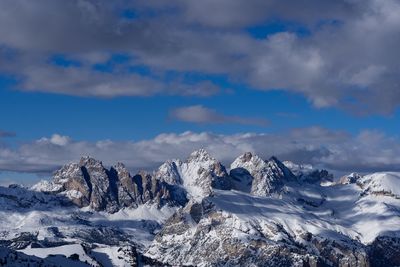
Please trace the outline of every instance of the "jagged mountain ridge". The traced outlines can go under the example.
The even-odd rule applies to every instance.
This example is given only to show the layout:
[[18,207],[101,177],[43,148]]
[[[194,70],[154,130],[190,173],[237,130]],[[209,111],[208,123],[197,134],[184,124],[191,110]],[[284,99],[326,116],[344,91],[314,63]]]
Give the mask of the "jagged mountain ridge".
[[224,190],[214,190],[214,194],[203,199],[199,202],[191,201],[168,220],[149,248],[146,255],[172,265],[215,266],[374,266],[400,266],[400,259],[396,256],[400,251],[400,203],[399,199],[400,173],[380,173],[363,176],[355,175],[345,184],[332,182],[332,177],[327,171],[311,169],[294,174],[288,167],[294,167],[287,162],[283,163],[273,157],[266,161],[250,153],[246,153],[232,162],[230,174],[233,182],[233,188],[243,192]]
[[242,181],[251,180],[251,185],[250,192],[252,195],[263,196],[268,196],[281,193],[282,188],[286,182],[292,182],[296,181],[295,175],[281,162],[276,157],[272,157],[267,161],[263,160],[259,157],[251,153],[247,152],[235,160],[231,165],[231,172],[236,179]]
[[[284,164],[274,157],[266,162],[257,156],[247,153],[238,158],[232,165],[230,174],[221,163],[207,153],[203,148],[192,153],[186,161],[176,160],[170,160],[161,165],[154,173],[141,172],[132,176],[122,163],[118,163],[109,169],[105,168],[101,161],[88,157],[82,158],[79,163],[70,163],[55,172],[52,181],[44,181],[33,186],[34,190],[64,195],[79,207],[84,207],[88,206],[96,211],[105,210],[109,212],[115,212],[122,208],[129,207],[137,207],[146,203],[155,203],[159,206],[168,205],[184,206],[189,199],[195,199],[199,200],[212,194],[213,189],[231,190],[229,189],[244,190],[239,184],[246,180],[251,184],[250,194],[265,196],[275,194],[280,194],[285,181],[295,181],[296,177]],[[246,167],[251,173],[242,173],[238,170],[246,171]]]
[[[139,255],[151,265],[194,266],[306,266],[397,266],[400,262],[396,256],[400,251],[400,194],[397,189],[400,185],[400,173],[381,173],[363,176],[354,174],[336,183],[325,184],[332,176],[325,171],[279,161],[275,156],[266,161],[251,153],[242,154],[232,163],[229,170],[202,149],[192,153],[187,160],[169,160],[152,173],[141,172],[132,176],[122,163],[106,170],[100,162],[90,158],[84,158],[78,163],[68,164],[56,172],[51,182],[42,182],[32,188],[46,193],[32,192],[18,187],[0,190],[0,202],[9,210],[0,213],[8,232],[0,232],[4,240],[3,244],[15,249],[29,250],[33,243],[46,249],[48,244],[70,246],[65,240],[76,243],[98,243],[101,247],[87,247],[89,258],[101,251],[114,251],[126,247],[137,249]],[[151,220],[133,221],[140,218],[156,218],[156,222]],[[38,233],[31,232],[38,227],[46,227]],[[10,222],[18,221],[16,229]],[[14,230],[19,235],[11,235]]]
[[102,162],[89,157],[84,157],[77,163],[71,163],[64,166],[54,174],[52,182],[43,181],[33,186],[33,190],[64,195],[79,207],[84,207],[88,206],[94,210],[98,211],[105,210],[109,212],[115,212],[124,207],[132,207],[134,208],[147,203],[155,203],[159,206],[163,206],[167,203],[171,205],[184,205],[186,201],[186,197],[175,185],[166,183],[159,179],[155,176],[145,172],[141,172],[133,176],[129,172],[122,163],[118,163],[109,169],[107,169],[103,166]]

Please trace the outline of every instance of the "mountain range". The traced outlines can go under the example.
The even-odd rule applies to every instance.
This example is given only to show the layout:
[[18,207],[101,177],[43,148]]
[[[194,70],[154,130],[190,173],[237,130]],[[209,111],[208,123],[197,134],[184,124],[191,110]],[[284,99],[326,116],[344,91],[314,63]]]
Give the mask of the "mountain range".
[[55,172],[51,180],[44,180],[30,187],[14,185],[0,188],[0,266],[348,266],[400,266],[400,173],[384,172],[362,175],[354,173],[341,177],[335,177],[326,170],[319,170],[310,165],[301,165],[287,161],[282,162],[275,157],[265,160],[250,152],[241,155],[227,168],[201,148],[194,152],[184,161],[176,159],[167,161],[153,172],[141,171],[133,176],[121,162],[107,169],[102,162],[90,157],[83,157],[79,162],[67,164]]

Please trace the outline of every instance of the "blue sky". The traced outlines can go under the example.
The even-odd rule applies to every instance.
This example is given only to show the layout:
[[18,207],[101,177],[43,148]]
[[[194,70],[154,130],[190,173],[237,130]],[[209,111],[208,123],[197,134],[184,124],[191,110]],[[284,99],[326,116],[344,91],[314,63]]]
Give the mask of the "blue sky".
[[[166,96],[138,97],[98,98],[69,96],[54,94],[31,92],[21,92],[6,79],[2,77],[0,95],[1,99],[0,112],[12,116],[2,116],[1,123],[9,131],[17,133],[15,137],[8,140],[14,142],[27,141],[56,133],[61,133],[82,140],[89,140],[93,141],[105,139],[122,140],[133,140],[149,139],[163,132],[172,132],[179,133],[187,130],[198,131],[210,131],[225,134],[231,134],[241,132],[279,132],[294,128],[308,127],[318,125],[322,127],[335,130],[340,129],[348,131],[353,134],[365,129],[379,129],[389,134],[396,135],[400,129],[398,112],[388,115],[359,115],[335,108],[315,108],[303,95],[282,91],[272,91],[266,92],[249,89],[245,86],[228,84],[224,81],[218,81],[232,91],[209,97]],[[260,117],[269,121],[268,125],[263,126],[253,125],[211,124],[205,123],[197,124],[179,121],[169,116],[169,111],[177,107],[195,105],[204,105],[229,115],[239,114],[245,117]]]
[[88,1],[46,1],[36,5],[19,0],[0,3],[0,71],[0,180],[33,180],[38,175],[47,175],[62,164],[88,154],[103,159],[108,165],[118,161],[127,161],[129,169],[154,168],[164,160],[173,157],[184,157],[191,151],[204,146],[226,163],[246,150],[252,150],[265,157],[274,155],[303,163],[309,163],[336,171],[354,171],[395,170],[399,169],[400,90],[398,54],[400,17],[395,13],[400,7],[397,1],[338,1],[334,3],[319,1],[300,2],[256,1],[250,5],[247,1],[209,3],[172,1],[168,3],[139,1],[92,2]]

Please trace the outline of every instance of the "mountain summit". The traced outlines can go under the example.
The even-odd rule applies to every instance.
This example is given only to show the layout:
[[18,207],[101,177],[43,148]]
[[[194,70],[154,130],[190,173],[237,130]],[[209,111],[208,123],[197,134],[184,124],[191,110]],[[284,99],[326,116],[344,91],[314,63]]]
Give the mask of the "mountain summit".
[[266,161],[262,159],[258,156],[248,152],[237,158],[231,165],[231,175],[236,178],[236,180],[251,182],[250,194],[261,196],[275,195],[281,193],[285,182],[294,182],[297,180],[294,174],[281,162],[276,157],[272,157]]
[[[42,182],[32,187],[34,190],[51,193],[58,193],[64,195],[81,208],[88,206],[97,211],[105,210],[109,212],[115,212],[124,207],[135,207],[147,203],[157,203],[160,207],[166,204],[173,205],[184,205],[188,199],[200,200],[211,195],[214,189],[228,190],[233,189],[250,193],[254,195],[263,196],[279,195],[282,191],[284,184],[288,182],[296,182],[296,176],[280,161],[275,156],[266,161],[248,152],[239,157],[232,163],[230,176],[222,164],[214,158],[204,149],[200,149],[193,152],[185,161],[177,160],[169,160],[162,164],[157,171],[152,173],[142,172],[132,176],[123,163],[119,163],[107,170],[101,161],[88,157],[82,157],[78,163],[69,163],[54,173],[53,180],[49,182]],[[248,189],[239,183],[247,183]]]
[[201,149],[191,153],[186,160],[168,160],[153,172],[141,171],[132,175],[122,162],[106,169],[101,161],[86,156],[77,162],[67,164],[55,172],[51,181],[42,181],[29,189],[18,186],[0,187],[0,223],[1,227],[0,262],[18,258],[15,262],[38,262],[40,256],[49,267],[55,260],[48,255],[58,254],[57,262],[71,267],[71,259],[84,266],[211,266],[400,266],[399,256],[400,250],[400,173],[350,174],[335,182],[332,175],[324,170],[318,170],[309,165],[300,165],[289,161],[282,162],[275,157],[264,159],[253,153],[247,152],[235,159],[228,170],[205,150]]

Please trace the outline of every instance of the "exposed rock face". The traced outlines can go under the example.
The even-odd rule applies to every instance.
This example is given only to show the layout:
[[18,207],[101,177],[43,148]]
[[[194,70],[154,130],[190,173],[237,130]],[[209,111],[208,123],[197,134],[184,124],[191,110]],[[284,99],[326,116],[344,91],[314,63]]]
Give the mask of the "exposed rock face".
[[248,152],[236,159],[231,166],[231,176],[242,183],[246,181],[250,181],[249,173],[252,177],[250,193],[259,196],[266,196],[280,193],[283,187],[285,182],[293,182],[297,180],[293,173],[281,162],[277,158],[273,157],[267,161],[262,160],[261,158]]
[[89,206],[97,211],[103,210],[114,212],[124,207],[136,207],[146,203],[155,204],[161,207],[167,204],[176,205],[185,205],[188,197],[199,199],[211,195],[213,188],[229,190],[232,186],[230,178],[224,166],[212,157],[205,150],[201,149],[192,153],[188,159],[184,162],[178,160],[165,162],[154,174],[142,172],[132,176],[124,165],[120,163],[108,170],[103,166],[102,162],[89,157],[82,158],[79,163],[71,163],[64,166],[54,174],[53,182],[42,182],[34,186],[33,189],[46,192],[59,193],[71,199],[73,203],[81,207]]
[[180,167],[181,179],[183,181],[183,185],[188,191],[189,195],[193,198],[200,199],[204,197],[209,196],[212,192],[212,188],[230,189],[230,187],[228,175],[225,169],[220,162],[210,156],[203,148],[192,153],[186,161],[182,163]]
[[155,203],[160,207],[168,203],[176,205],[184,205],[187,201],[185,195],[179,187],[172,185],[160,180],[153,176],[145,172],[142,172],[133,177],[136,184],[138,184],[139,196],[141,197],[136,201],[140,204],[149,203]]
[[76,204],[81,207],[91,205],[89,206],[95,210],[107,210],[111,212],[116,211],[118,205],[117,200],[117,195],[115,191],[116,177],[109,175],[109,171],[102,166],[102,162],[89,157],[82,158],[78,164],[74,163],[68,164],[64,166],[54,174],[53,183],[53,190],[48,190],[52,192],[60,192],[72,200]]
[[140,198],[140,193],[138,188],[138,184],[134,182],[133,178],[123,163],[119,163],[115,166],[110,169],[110,174],[116,181],[116,186],[118,194],[118,202],[121,207],[136,207],[138,203],[138,199]]
[[[287,232],[278,224],[255,221],[246,222],[232,214],[220,211],[214,205],[211,199],[204,199],[200,203],[190,202],[182,209],[167,221],[162,231],[158,233],[153,244],[148,250],[146,255],[157,259],[165,263],[175,266],[191,265],[196,266],[344,266],[365,267],[369,266],[368,255],[364,247],[349,240],[345,240],[339,243],[316,237],[309,233],[305,233],[298,237],[294,236]],[[280,241],[275,238],[281,236]],[[303,245],[309,243],[308,248]]]
[[81,207],[89,206],[93,209],[97,211],[105,210],[112,213],[124,207],[136,207],[139,205],[147,203],[154,204],[161,206],[168,204],[175,205],[184,205],[187,200],[181,189],[160,180],[149,174],[142,172],[132,177],[124,165],[120,163],[108,170],[102,165],[102,162],[89,157],[83,157],[78,164],[74,163],[68,164],[55,173],[53,181],[49,183],[42,182],[34,186],[33,189],[46,192],[59,193],[71,199],[73,203]]
[[116,182],[115,177],[109,176],[108,171],[103,167],[102,162],[88,157],[86,157],[81,159],[80,163],[81,169],[89,188],[91,188],[90,206],[95,210],[107,210],[112,212],[117,210],[117,198],[116,193],[113,189]]
[[[395,235],[378,237],[370,244],[365,244],[356,239],[352,239],[341,233],[315,234],[305,231],[303,224],[296,219],[291,224],[283,223],[280,219],[269,217],[262,218],[263,209],[269,214],[283,213],[284,218],[299,208],[295,206],[286,206],[284,200],[278,200],[270,202],[243,194],[244,202],[227,193],[219,196],[206,198],[199,202],[191,201],[168,220],[151,245],[145,255],[173,266],[330,266],[346,267],[400,266],[400,239]],[[298,216],[308,218],[307,212],[300,212]],[[255,203],[248,202],[251,198],[258,199]],[[239,208],[245,204],[249,204],[249,208]],[[234,198],[239,203],[233,203]],[[228,195],[233,199],[226,199]],[[298,221],[299,225],[293,223]],[[323,230],[330,232],[327,228]],[[315,225],[310,220],[310,224]]]
[[331,174],[326,170],[315,170],[305,175],[304,175],[298,178],[304,182],[313,183],[322,183],[320,184],[328,183],[332,183],[333,181],[333,175]]
[[184,187],[188,194],[189,198],[201,199],[210,195],[213,188],[227,190],[231,189],[232,186],[230,178],[224,166],[219,162],[208,154],[203,148],[192,153],[187,160],[183,162],[179,160],[172,161],[168,161],[162,165],[154,175],[156,177],[163,181]]
[[[350,267],[400,266],[400,173],[376,173],[364,176],[352,175],[346,177],[339,183],[321,184],[332,176],[327,172],[288,162],[284,164],[274,157],[266,161],[250,153],[245,153],[232,163],[229,176],[223,165],[203,150],[194,151],[186,161],[175,160],[167,161],[154,173],[142,172],[132,176],[125,166],[119,163],[109,170],[103,167],[102,162],[89,158],[84,158],[78,163],[68,164],[56,172],[52,182],[42,182],[31,188],[49,193],[36,192],[16,186],[8,188],[0,187],[0,226],[6,226],[0,232],[0,244],[15,249],[24,249],[30,246],[41,247],[51,247],[65,245],[71,242],[84,242],[89,244],[86,253],[96,249],[94,244],[101,244],[101,251],[105,249],[117,257],[127,257],[130,266],[147,264],[153,266],[330,266]],[[138,208],[124,210],[114,214],[76,208],[69,199],[80,207],[89,206],[95,210],[113,212],[125,207]]]
[[265,161],[254,155],[247,153],[237,159],[232,165],[231,177],[227,172],[224,166],[218,161],[209,155],[203,148],[192,153],[186,161],[175,160],[167,161],[153,174],[141,172],[134,176],[131,175],[124,165],[120,163],[108,170],[103,166],[102,162],[89,157],[82,158],[79,163],[72,163],[66,165],[56,172],[51,183],[43,182],[35,186],[37,190],[63,194],[80,207],[89,206],[95,210],[106,210],[110,212],[114,212],[123,207],[136,207],[141,204],[152,203],[161,206],[166,204],[179,205],[185,204],[188,198],[198,200],[211,195],[214,189],[229,190],[233,188],[238,190],[250,192],[255,195],[264,196],[280,193],[285,182],[290,181],[295,181],[295,176],[280,161],[275,158]]
[[75,163],[71,163],[64,166],[54,174],[53,183],[54,187],[48,191],[55,192],[62,192],[68,197],[76,204],[79,206],[86,206],[90,204],[91,200],[91,183],[89,178],[85,176],[81,166]]
[[362,177],[360,174],[356,173],[351,173],[351,174],[341,177],[338,183],[341,184],[354,184],[358,182]]

